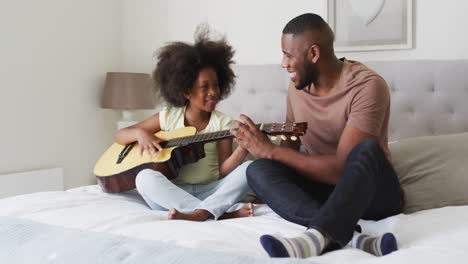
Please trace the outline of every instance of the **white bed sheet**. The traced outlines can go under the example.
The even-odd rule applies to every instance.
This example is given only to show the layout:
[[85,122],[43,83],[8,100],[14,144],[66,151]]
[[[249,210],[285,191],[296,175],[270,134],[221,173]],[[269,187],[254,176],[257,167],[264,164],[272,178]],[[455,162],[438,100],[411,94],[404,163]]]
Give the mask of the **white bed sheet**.
[[[54,225],[122,235],[141,239],[162,241],[181,246],[193,248],[204,248],[226,253],[268,257],[258,242],[261,235],[267,233],[280,233],[290,237],[304,231],[304,227],[291,223],[280,218],[265,205],[255,206],[256,217],[234,219],[218,221],[196,222],[167,220],[167,212],[150,210],[136,192],[115,195],[103,193],[98,186],[86,186],[62,192],[43,192],[0,199],[0,215],[16,217]],[[402,214],[376,222],[370,221],[361,221],[360,224],[367,233],[380,234],[387,231],[394,232],[398,239],[400,250],[387,256],[378,258],[358,250],[347,247],[346,249],[328,253],[318,257],[311,258],[314,262],[323,263],[463,263],[468,259],[468,206],[457,206],[424,211],[409,215]]]

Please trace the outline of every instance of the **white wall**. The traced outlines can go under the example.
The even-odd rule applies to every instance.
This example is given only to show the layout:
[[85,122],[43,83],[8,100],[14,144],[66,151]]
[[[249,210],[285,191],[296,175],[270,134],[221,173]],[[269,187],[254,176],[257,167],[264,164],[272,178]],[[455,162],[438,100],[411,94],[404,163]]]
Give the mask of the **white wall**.
[[112,135],[118,115],[111,110],[99,109],[98,103],[106,71],[119,70],[122,60],[121,52],[122,46],[122,18],[121,1],[111,0],[42,0],[0,0],[0,120],[1,124],[0,137],[2,141],[0,155],[0,174],[51,167],[62,167],[64,171],[64,183],[66,188],[93,183],[92,168],[99,155],[112,140]]
[[281,31],[287,21],[299,14],[306,12],[322,13],[325,9],[326,1],[322,0],[300,0],[282,1],[260,0],[240,0],[236,1],[226,0],[199,0],[195,1],[187,0],[124,0],[124,37],[123,41],[124,61],[124,66],[130,69],[136,69],[148,72],[152,70],[155,62],[152,56],[157,49],[167,42],[172,41],[182,41],[193,42],[193,35],[197,25],[203,22],[207,22],[213,30],[226,35],[227,39],[236,49],[235,61],[240,64],[271,63],[279,63],[281,56],[280,41]]
[[[155,61],[152,54],[166,42],[177,40],[192,42],[194,30],[199,23],[208,22],[212,28],[226,35],[229,41],[237,50],[235,59],[238,64],[275,64],[281,61],[280,36],[284,24],[296,15],[307,12],[314,12],[326,17],[326,0],[293,0],[287,1],[253,0],[79,0],[0,0],[0,110],[2,150],[0,154],[0,174],[53,167],[64,167],[66,188],[93,183],[92,169],[97,158],[112,140],[118,113],[111,110],[100,109],[98,105],[105,72],[123,70],[135,72],[152,72]],[[456,0],[423,0],[415,2],[414,12],[415,28],[415,48],[410,50],[343,53],[337,55],[359,60],[446,59],[468,59],[468,35],[463,32],[468,26],[464,13],[468,8],[468,2]]]
[[[202,22],[207,22],[215,29],[226,35],[228,40],[237,50],[235,59],[238,64],[279,64],[281,59],[280,38],[281,32],[286,22],[297,15],[308,12],[314,12],[326,18],[327,8],[327,0],[298,0],[282,1],[260,0],[251,1],[245,0],[232,1],[228,0],[200,0],[196,1],[184,0],[161,0],[157,1],[143,0],[124,0],[124,37],[123,41],[124,55],[124,66],[130,69],[138,69],[142,71],[151,71],[154,64],[153,52],[166,42],[177,40],[189,41],[193,42],[193,34],[197,25]],[[468,2],[457,0],[424,0],[418,1],[414,0],[414,16],[415,48],[410,50],[339,53],[338,56],[345,56],[351,59],[366,61],[371,60],[439,59],[468,59],[468,53],[465,48],[468,44],[468,34],[464,34],[464,29],[468,27],[468,21],[465,17],[465,13],[468,8]]]

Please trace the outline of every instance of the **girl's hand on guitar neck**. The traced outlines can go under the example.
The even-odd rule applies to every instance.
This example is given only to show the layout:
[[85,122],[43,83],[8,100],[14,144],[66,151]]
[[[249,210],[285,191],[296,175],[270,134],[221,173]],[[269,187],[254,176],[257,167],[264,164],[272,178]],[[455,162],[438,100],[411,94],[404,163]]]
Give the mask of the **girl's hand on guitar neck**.
[[136,138],[140,146],[140,153],[143,157],[144,152],[146,151],[152,156],[156,156],[157,152],[163,149],[159,143],[163,141],[163,140],[157,137],[153,134],[144,129],[140,128],[133,128],[137,130],[135,132]]

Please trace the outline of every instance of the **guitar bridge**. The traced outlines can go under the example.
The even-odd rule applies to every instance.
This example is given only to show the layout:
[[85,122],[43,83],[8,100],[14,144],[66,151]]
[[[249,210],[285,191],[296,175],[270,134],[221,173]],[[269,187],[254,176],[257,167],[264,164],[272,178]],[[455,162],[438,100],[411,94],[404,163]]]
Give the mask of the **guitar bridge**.
[[120,164],[128,154],[133,147],[135,143],[134,141],[133,143],[127,144],[124,148],[120,153],[116,162],[116,164]]

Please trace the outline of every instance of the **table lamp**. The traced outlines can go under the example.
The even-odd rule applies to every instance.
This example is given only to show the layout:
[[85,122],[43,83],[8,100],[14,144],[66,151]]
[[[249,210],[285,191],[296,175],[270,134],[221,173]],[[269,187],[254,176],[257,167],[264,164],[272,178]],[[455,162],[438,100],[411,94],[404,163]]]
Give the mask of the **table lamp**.
[[109,72],[106,74],[106,78],[101,107],[105,108],[122,110],[122,120],[119,121],[117,125],[118,129],[132,125],[137,122],[132,111],[130,110],[141,109],[153,109],[155,106],[155,95],[152,80],[150,74],[140,73],[114,72]]

